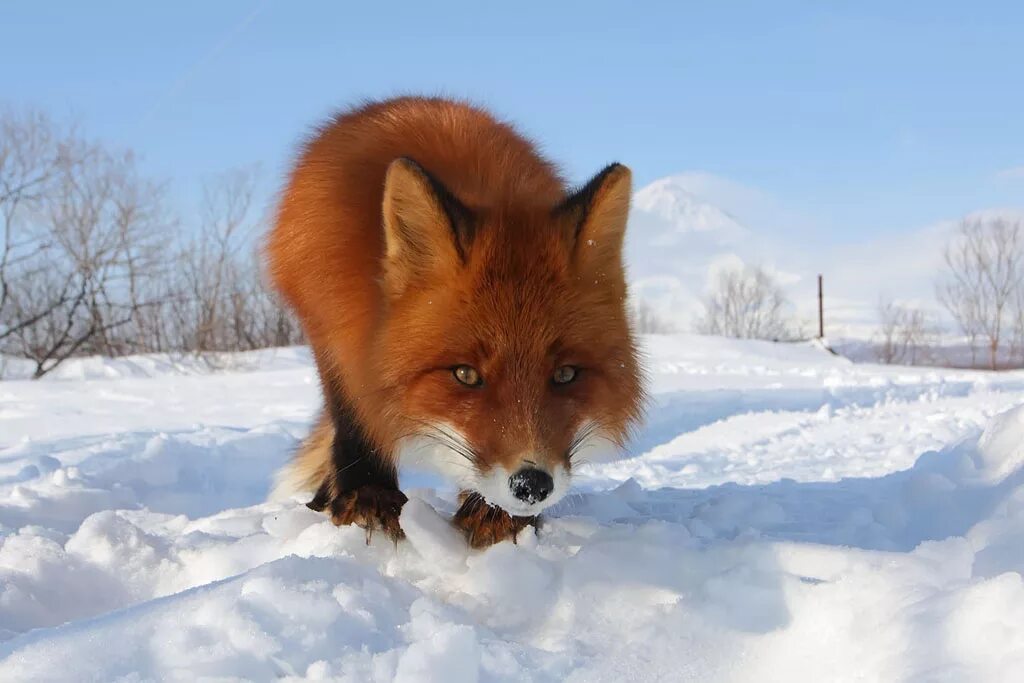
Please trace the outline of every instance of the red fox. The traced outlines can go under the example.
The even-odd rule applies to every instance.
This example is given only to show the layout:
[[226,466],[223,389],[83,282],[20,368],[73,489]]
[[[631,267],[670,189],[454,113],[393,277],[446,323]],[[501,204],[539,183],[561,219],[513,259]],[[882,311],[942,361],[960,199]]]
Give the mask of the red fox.
[[282,196],[266,249],[273,283],[297,315],[312,348],[326,405],[313,431],[279,479],[277,495],[309,490],[313,510],[326,511],[337,525],[355,524],[400,538],[399,514],[407,497],[398,488],[397,469],[404,460],[419,460],[449,474],[462,491],[454,522],[475,548],[512,538],[568,492],[571,470],[601,444],[621,449],[642,408],[643,384],[628,316],[622,251],[631,194],[631,171],[619,164],[609,165],[578,190],[570,190],[554,166],[512,128],[476,106],[439,98],[405,97],[361,105],[334,117],[305,144]]

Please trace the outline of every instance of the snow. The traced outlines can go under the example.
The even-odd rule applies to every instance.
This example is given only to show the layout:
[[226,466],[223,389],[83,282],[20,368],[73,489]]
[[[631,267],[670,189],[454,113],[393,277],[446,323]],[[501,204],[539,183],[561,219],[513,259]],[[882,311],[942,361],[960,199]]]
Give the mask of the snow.
[[748,229],[729,213],[691,193],[684,178],[668,177],[649,184],[634,194],[625,251],[633,295],[653,308],[662,320],[685,330],[701,310],[699,298],[709,278],[709,268],[725,257],[729,262],[742,262],[741,256],[748,256],[756,241]]
[[637,211],[661,220],[664,231],[657,239],[663,246],[676,244],[687,239],[694,232],[716,232],[719,243],[734,243],[749,236],[748,231],[726,212],[714,205],[703,201],[687,189],[680,179],[667,177],[653,182],[636,192],[632,207]]
[[[890,225],[872,235],[859,235],[852,241],[841,238],[851,230],[836,228],[834,216],[809,214],[808,207],[788,207],[766,192],[705,172],[691,171],[660,178],[638,189],[634,195],[625,251],[632,295],[645,303],[662,321],[688,331],[703,312],[701,296],[713,286],[713,274],[724,268],[734,268],[745,264],[758,265],[774,276],[793,305],[791,310],[805,331],[817,329],[817,275],[824,274],[827,332],[847,350],[864,357],[863,345],[878,335],[878,300],[885,299],[929,312],[943,325],[945,333],[954,334],[956,327],[936,298],[936,280],[945,270],[943,252],[963,216],[953,215],[928,225]],[[1024,219],[1020,206],[977,210],[966,215],[971,220],[1002,218],[1012,221]]]
[[574,494],[561,503],[539,531],[482,551],[471,551],[448,524],[456,493],[423,472],[402,475],[411,500],[401,514],[407,540],[399,544],[334,525],[296,501],[265,503],[272,476],[307,429],[318,402],[314,371],[304,348],[237,357],[216,370],[158,357],[76,360],[51,380],[0,382],[0,680],[109,680],[578,681],[1018,681],[1024,657],[1024,375],[852,364],[811,344],[785,345],[677,335],[645,338],[653,396],[648,418],[627,459],[580,468]]

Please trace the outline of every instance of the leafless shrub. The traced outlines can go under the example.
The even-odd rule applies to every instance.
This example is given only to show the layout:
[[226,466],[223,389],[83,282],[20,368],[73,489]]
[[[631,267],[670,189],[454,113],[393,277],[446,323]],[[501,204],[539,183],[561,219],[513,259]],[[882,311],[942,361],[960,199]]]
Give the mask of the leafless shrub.
[[743,267],[724,270],[719,272],[711,290],[703,299],[705,314],[695,325],[699,333],[741,338],[776,340],[789,340],[795,337],[793,322],[788,313],[790,305],[779,284],[770,274],[760,267],[747,265]]
[[297,324],[262,282],[254,237],[261,225],[252,215],[254,175],[244,170],[227,174],[205,188],[201,225],[190,237],[174,239],[176,223],[165,208],[162,187],[140,176],[131,153],[116,153],[80,137],[72,127],[60,127],[38,112],[22,114],[0,112],[0,227],[3,231],[0,258],[0,354],[32,360],[35,377],[43,376],[71,356],[91,354],[116,355],[156,351],[207,354],[297,343],[302,339]]
[[938,339],[938,327],[933,316],[923,309],[899,305],[889,300],[884,299],[879,301],[880,339],[876,346],[876,355],[880,362],[891,364],[907,364],[914,365],[926,360],[935,349]]
[[891,301],[880,300],[878,310],[880,325],[879,333],[880,340],[876,347],[876,355],[880,362],[889,364],[898,363],[902,356],[902,351],[899,332],[902,325],[903,310]]
[[1024,227],[1021,222],[1002,218],[978,219],[963,219],[956,234],[947,246],[945,252],[946,273],[938,288],[938,297],[973,346],[979,337],[986,341],[989,354],[989,364],[992,369],[997,369],[1000,349],[1006,341],[1005,336],[1012,333],[1014,307],[1024,283]]
[[183,246],[176,259],[169,316],[174,348],[213,357],[220,352],[253,349],[299,343],[301,336],[294,320],[265,285],[261,276],[258,254],[253,246],[254,237],[263,229],[259,218],[253,215],[254,171],[238,170],[226,174],[207,184],[204,190],[202,221],[198,235]]
[[640,299],[632,306],[630,311],[632,324],[634,332],[641,334],[670,334],[675,331],[675,327],[667,320],[661,317],[648,302]]
[[15,297],[22,286],[45,269],[44,255],[51,243],[44,236],[31,228],[29,218],[42,211],[43,203],[60,168],[71,163],[62,152],[51,122],[38,111],[19,114],[7,111],[0,114],[0,217],[2,221],[3,241],[0,257],[0,343],[34,324],[54,308],[62,304],[72,293],[61,285],[40,293],[41,299],[30,303],[25,296]]
[[[138,177],[131,155],[114,156],[97,146],[82,140],[70,131],[60,131],[45,118],[34,114],[19,119],[8,115],[3,119],[0,149],[15,150],[9,157],[17,162],[2,168],[5,241],[0,272],[0,350],[35,362],[34,377],[42,376],[73,355],[89,353],[120,354],[131,346],[121,334],[139,306],[148,304],[139,298],[143,283],[154,276],[163,230],[160,189]],[[32,179],[13,188],[11,177]]]

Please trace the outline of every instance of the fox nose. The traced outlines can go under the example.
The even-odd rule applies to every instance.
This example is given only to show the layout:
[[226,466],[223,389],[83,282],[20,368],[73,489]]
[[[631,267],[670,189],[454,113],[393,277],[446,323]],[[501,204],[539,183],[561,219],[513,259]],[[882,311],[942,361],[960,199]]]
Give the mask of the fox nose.
[[512,475],[509,480],[509,485],[514,497],[529,504],[537,503],[546,499],[553,489],[554,485],[552,477],[545,471],[535,468],[524,468]]

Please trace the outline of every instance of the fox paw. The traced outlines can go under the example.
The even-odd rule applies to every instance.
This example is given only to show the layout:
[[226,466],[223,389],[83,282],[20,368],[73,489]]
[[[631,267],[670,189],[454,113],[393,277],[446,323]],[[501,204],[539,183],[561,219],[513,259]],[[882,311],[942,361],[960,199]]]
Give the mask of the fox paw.
[[335,494],[330,500],[319,494],[308,505],[311,509],[328,512],[335,525],[356,525],[366,530],[366,539],[369,544],[373,532],[380,530],[396,543],[405,536],[398,522],[402,508],[407,501],[406,495],[396,489],[372,485],[365,485],[356,489]]
[[529,517],[512,516],[503,509],[490,505],[478,494],[463,494],[461,506],[453,518],[453,524],[465,534],[467,541],[471,547],[479,549],[510,539],[515,543],[518,533],[528,526],[538,527],[539,518],[535,516]]

